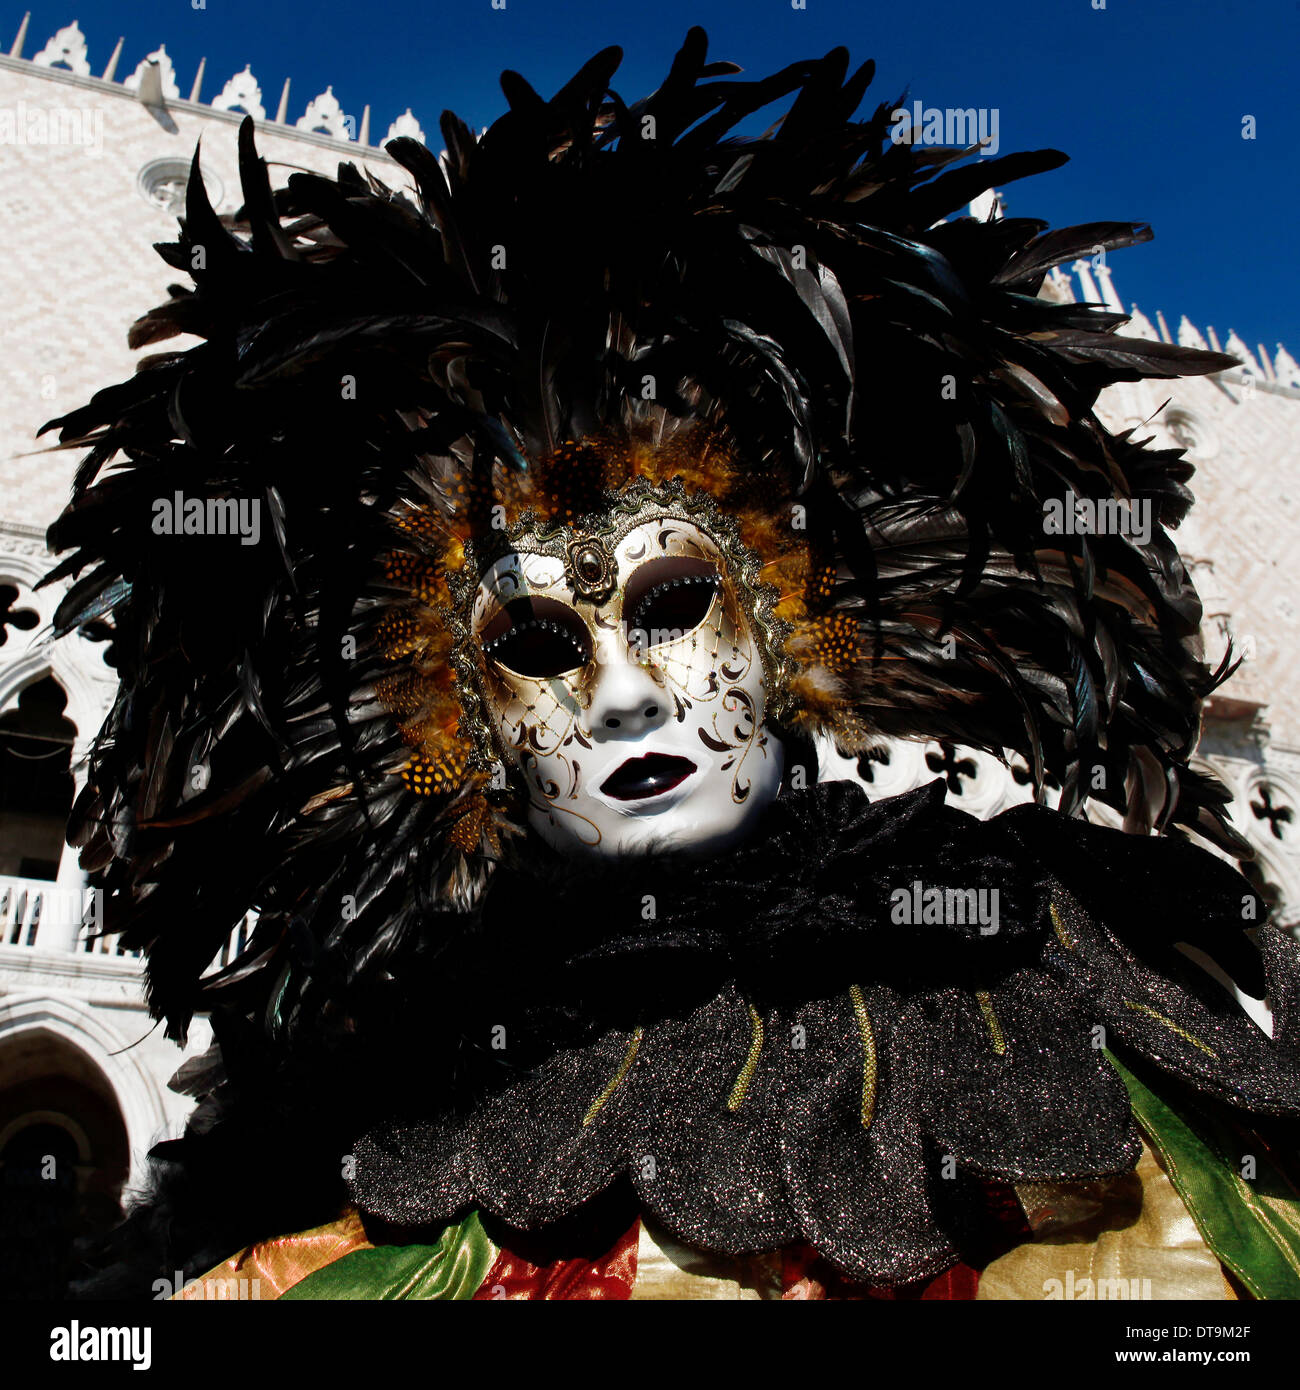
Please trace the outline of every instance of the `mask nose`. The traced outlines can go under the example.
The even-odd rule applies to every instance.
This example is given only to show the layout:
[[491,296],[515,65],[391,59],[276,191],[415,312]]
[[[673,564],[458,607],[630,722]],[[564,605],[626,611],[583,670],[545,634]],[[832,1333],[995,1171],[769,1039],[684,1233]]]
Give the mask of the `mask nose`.
[[597,673],[587,714],[589,735],[596,741],[636,739],[663,725],[670,715],[667,693],[654,679],[649,668],[635,659],[623,637],[603,634],[597,645]]

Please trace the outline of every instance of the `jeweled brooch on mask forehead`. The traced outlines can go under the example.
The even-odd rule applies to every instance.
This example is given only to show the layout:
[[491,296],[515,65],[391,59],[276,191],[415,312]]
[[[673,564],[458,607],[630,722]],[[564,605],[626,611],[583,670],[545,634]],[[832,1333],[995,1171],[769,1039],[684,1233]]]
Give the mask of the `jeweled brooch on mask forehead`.
[[617,579],[617,563],[612,550],[598,537],[590,536],[577,539],[569,544],[565,560],[565,574],[566,580],[576,599],[593,603],[601,603],[613,592]]

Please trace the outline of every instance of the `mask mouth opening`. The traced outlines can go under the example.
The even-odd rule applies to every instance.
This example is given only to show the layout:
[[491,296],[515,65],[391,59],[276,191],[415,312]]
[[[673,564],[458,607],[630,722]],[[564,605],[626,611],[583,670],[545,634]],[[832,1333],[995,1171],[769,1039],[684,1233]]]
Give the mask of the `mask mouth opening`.
[[697,771],[697,765],[687,758],[659,753],[651,753],[627,759],[600,785],[600,791],[615,801],[637,801],[656,797],[674,789]]

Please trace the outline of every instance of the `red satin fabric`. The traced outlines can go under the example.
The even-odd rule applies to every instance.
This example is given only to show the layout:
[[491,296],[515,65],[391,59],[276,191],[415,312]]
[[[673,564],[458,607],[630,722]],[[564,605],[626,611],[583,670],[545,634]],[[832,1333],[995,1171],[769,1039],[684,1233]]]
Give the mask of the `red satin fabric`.
[[895,1289],[869,1289],[846,1280],[810,1246],[798,1246],[785,1250],[782,1257],[783,1300],[974,1300],[978,1288],[979,1272],[968,1265],[960,1264],[931,1280]]
[[636,1276],[640,1224],[639,1217],[609,1251],[595,1260],[571,1259],[537,1265],[503,1248],[483,1283],[474,1296],[475,1300],[507,1299],[578,1300],[629,1300]]

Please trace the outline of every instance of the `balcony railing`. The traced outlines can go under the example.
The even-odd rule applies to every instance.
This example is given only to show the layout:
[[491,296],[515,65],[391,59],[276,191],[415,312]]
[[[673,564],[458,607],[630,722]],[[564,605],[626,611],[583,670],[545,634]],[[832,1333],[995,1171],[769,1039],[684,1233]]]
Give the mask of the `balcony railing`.
[[[0,946],[28,947],[36,951],[138,961],[142,953],[122,947],[119,937],[101,935],[102,922],[96,889],[64,887],[49,881],[0,875]],[[236,928],[208,968],[210,972],[223,968],[239,955],[251,935],[256,918],[251,912]]]

